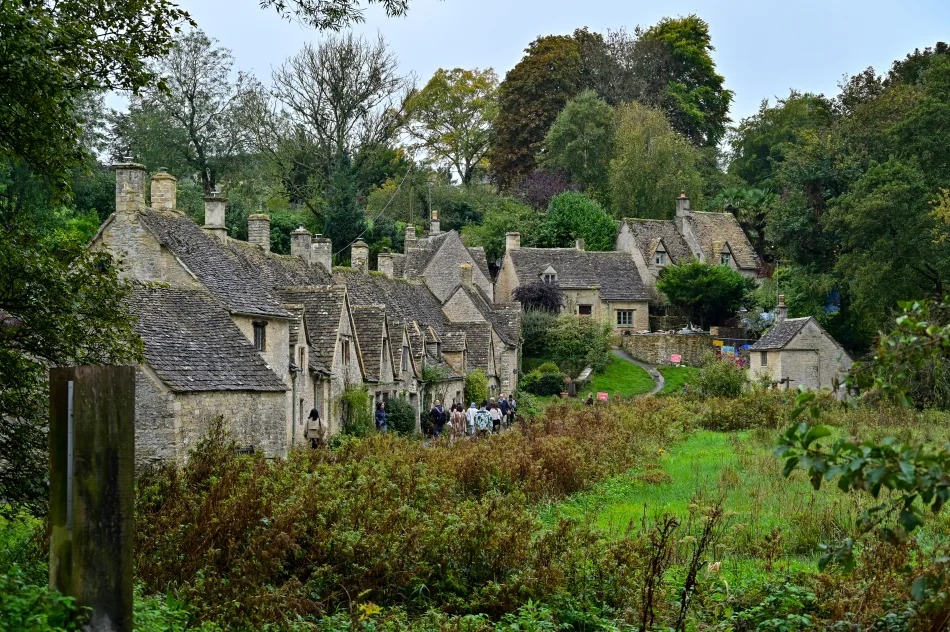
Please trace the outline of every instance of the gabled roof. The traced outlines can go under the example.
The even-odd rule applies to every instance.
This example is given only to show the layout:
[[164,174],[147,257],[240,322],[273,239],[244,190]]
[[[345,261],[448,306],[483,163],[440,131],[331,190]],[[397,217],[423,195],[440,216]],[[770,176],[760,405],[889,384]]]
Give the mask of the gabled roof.
[[459,285],[460,289],[467,293],[473,303],[487,321],[491,323],[495,331],[503,342],[510,346],[517,346],[520,340],[521,330],[521,304],[517,302],[510,302],[492,303],[480,286],[472,286]]
[[467,246],[467,248],[477,266],[484,275],[486,279],[491,280],[488,261],[484,248],[480,246],[476,247],[471,247]]
[[383,358],[383,337],[385,322],[385,306],[379,305],[352,306],[353,319],[366,373],[366,379],[370,381],[378,381],[380,377],[381,365],[383,361],[392,362],[392,357]]
[[662,241],[666,251],[673,263],[685,262],[694,257],[682,235],[677,230],[674,220],[655,220],[647,219],[627,218],[623,220],[628,226],[638,248],[643,253],[650,259],[648,263],[652,262],[652,257],[658,244]]
[[448,321],[441,309],[441,304],[435,296],[424,284],[408,282],[402,279],[392,279],[376,274],[365,274],[357,270],[340,270],[334,273],[335,283],[346,285],[351,305],[386,305],[387,316],[392,322],[399,323],[418,322],[426,326],[431,326],[439,333],[443,332]]
[[315,286],[332,285],[332,279],[329,273],[320,265],[306,263],[301,257],[288,255],[281,255],[266,251],[256,245],[247,242],[235,240],[228,240],[226,246],[238,262],[247,267],[257,275],[270,287]]
[[137,287],[129,298],[130,308],[137,317],[135,329],[144,341],[146,363],[171,390],[177,392],[240,391],[284,392],[288,388],[267,365],[259,353],[231,319],[225,306],[207,291],[161,287]]
[[784,348],[802,329],[813,317],[804,317],[787,319],[774,325],[749,349],[753,351],[772,350],[776,350]]
[[691,212],[683,220],[691,224],[693,233],[699,241],[707,260],[716,264],[721,252],[723,243],[728,242],[737,266],[741,269],[757,269],[759,264],[758,259],[747,237],[733,214],[727,213]]
[[456,353],[463,352],[466,348],[466,335],[464,331],[456,331],[448,330],[442,337],[442,349],[443,353]]
[[147,209],[139,213],[143,225],[166,247],[233,313],[287,318],[291,315],[282,308],[278,297],[257,274],[234,258],[220,242],[209,236],[188,217],[178,212]]
[[491,371],[492,355],[493,351],[491,341],[491,327],[489,323],[475,322],[467,323],[453,323],[452,328],[456,331],[464,332],[466,337],[467,361],[467,370],[481,369],[488,375],[492,375]]
[[483,247],[466,247],[457,231],[452,230],[433,236],[421,237],[415,243],[415,247],[410,249],[405,255],[405,261],[401,270],[397,270],[396,258],[394,256],[394,275],[398,277],[403,276],[400,272],[408,273],[408,278],[413,279],[417,278],[423,274],[439,250],[449,241],[458,241],[462,247],[467,249],[469,254],[486,279],[491,280],[487,257]]
[[521,248],[509,252],[519,285],[535,282],[549,266],[556,270],[558,286],[565,289],[598,288],[600,297],[605,300],[649,300],[650,296],[645,288],[630,253],[612,252],[594,252],[582,251],[572,248]]
[[281,296],[287,303],[302,304],[304,308],[304,320],[310,342],[309,353],[310,370],[326,374],[331,372],[340,323],[346,304],[346,289],[341,286],[331,286],[329,287],[295,287],[279,288]]

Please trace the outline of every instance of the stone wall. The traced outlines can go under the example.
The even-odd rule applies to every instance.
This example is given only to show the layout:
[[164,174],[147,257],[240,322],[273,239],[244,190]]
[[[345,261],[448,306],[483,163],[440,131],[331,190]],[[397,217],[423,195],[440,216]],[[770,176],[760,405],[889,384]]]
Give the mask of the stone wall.
[[703,353],[714,350],[711,337],[706,334],[643,334],[622,337],[622,347],[633,357],[652,364],[671,365],[670,356],[677,353],[682,356],[682,364],[698,366]]
[[174,395],[165,388],[157,377],[146,367],[140,367],[136,372],[135,415],[135,462],[136,470],[166,462],[174,462],[178,457],[176,420],[174,410]]
[[182,454],[192,449],[197,441],[206,435],[211,421],[220,415],[224,420],[224,426],[240,447],[251,446],[271,457],[285,457],[288,449],[287,432],[288,428],[289,394],[281,392],[214,391],[216,392],[176,393],[174,405],[179,422]]

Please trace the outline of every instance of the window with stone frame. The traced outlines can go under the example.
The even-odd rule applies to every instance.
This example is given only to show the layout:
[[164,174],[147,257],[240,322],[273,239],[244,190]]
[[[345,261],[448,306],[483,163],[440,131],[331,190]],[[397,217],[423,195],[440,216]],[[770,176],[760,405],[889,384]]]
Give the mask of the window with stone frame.
[[266,331],[267,321],[256,321],[252,323],[253,325],[253,340],[256,351],[262,352],[266,350]]
[[633,326],[633,318],[634,310],[616,310],[616,324],[619,326]]
[[347,365],[349,361],[350,351],[350,344],[349,340],[344,339],[341,342],[342,364]]
[[409,350],[408,346],[403,346],[402,351],[402,366],[401,370],[404,372],[409,370]]
[[764,352],[760,352],[760,366],[768,366],[768,359],[767,352],[762,351]]
[[585,316],[592,316],[592,305],[578,305],[578,315]]
[[727,251],[722,251],[720,259],[720,264],[722,265],[729,266],[731,262],[731,253]]
[[655,261],[656,265],[661,266],[665,266],[667,262],[667,258],[665,250],[661,248],[655,252]]

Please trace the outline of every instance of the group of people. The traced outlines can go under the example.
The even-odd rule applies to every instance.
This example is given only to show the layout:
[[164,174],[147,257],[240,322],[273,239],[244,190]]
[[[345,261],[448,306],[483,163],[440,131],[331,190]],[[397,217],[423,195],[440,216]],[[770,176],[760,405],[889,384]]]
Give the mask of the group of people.
[[467,410],[459,403],[452,405],[447,412],[437,399],[428,415],[427,424],[424,428],[428,437],[437,438],[443,436],[448,430],[448,436],[451,441],[468,436],[483,436],[501,431],[511,427],[515,419],[517,403],[513,396],[502,394],[497,400],[493,397],[488,400],[483,400],[479,406],[472,402]]

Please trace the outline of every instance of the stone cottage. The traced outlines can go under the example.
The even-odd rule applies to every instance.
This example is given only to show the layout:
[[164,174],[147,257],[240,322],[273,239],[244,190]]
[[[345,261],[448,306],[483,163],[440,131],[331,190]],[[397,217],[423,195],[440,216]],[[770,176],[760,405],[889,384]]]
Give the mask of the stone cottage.
[[689,198],[683,193],[676,201],[676,214],[674,220],[660,220],[625,218],[621,223],[616,242],[616,251],[630,253],[642,278],[649,286],[653,286],[661,270],[666,266],[685,262],[694,259],[714,265],[727,265],[746,277],[756,278],[759,268],[758,257],[734,215],[730,213],[715,213],[691,211]]
[[506,238],[506,252],[495,282],[495,298],[501,301],[511,301],[515,289],[520,286],[540,281],[556,285],[565,295],[565,309],[573,313],[610,321],[617,330],[640,331],[649,329],[649,302],[651,295],[641,279],[641,274],[628,252],[589,252],[584,250],[583,240],[577,240],[575,248],[521,248],[519,233],[507,233]]
[[775,315],[775,324],[750,349],[749,379],[755,381],[766,377],[786,390],[797,389],[800,385],[810,389],[834,389],[836,381],[841,383],[854,363],[843,348],[822,328],[814,317],[787,318],[787,308],[784,303],[784,296],[780,296]]

